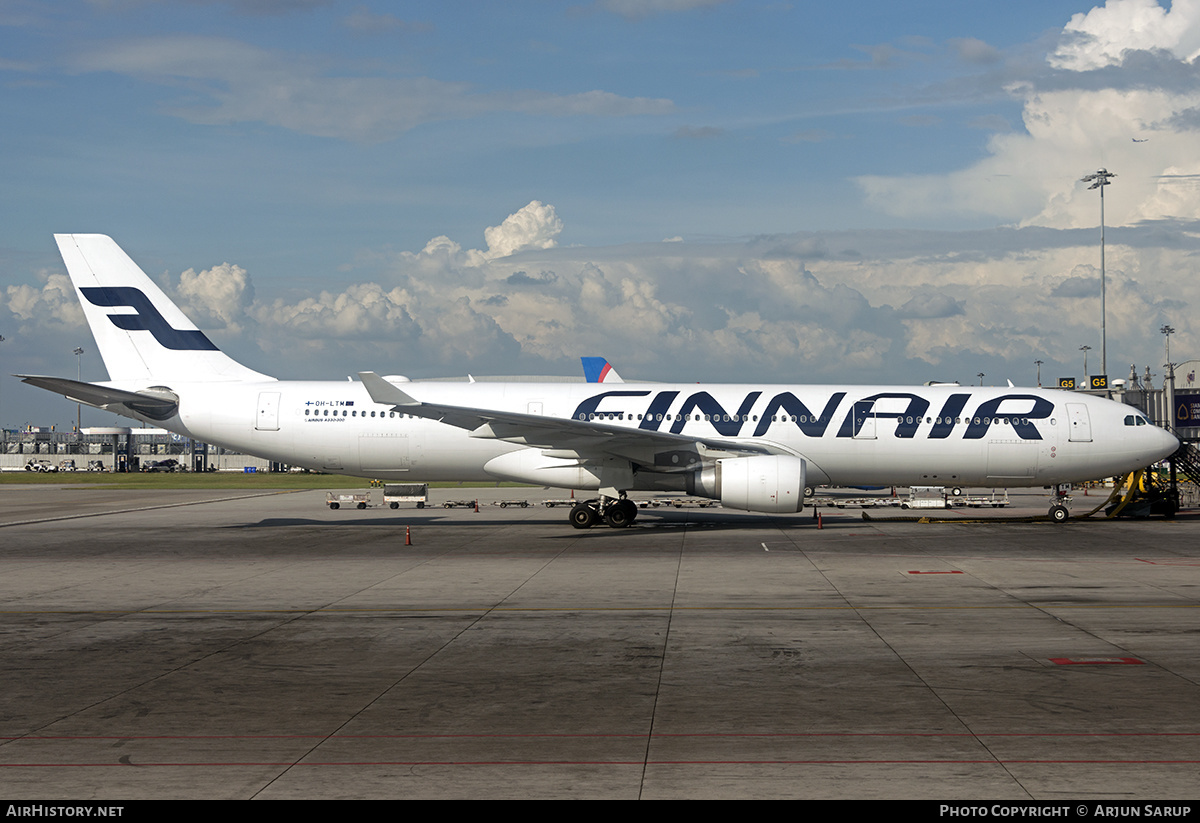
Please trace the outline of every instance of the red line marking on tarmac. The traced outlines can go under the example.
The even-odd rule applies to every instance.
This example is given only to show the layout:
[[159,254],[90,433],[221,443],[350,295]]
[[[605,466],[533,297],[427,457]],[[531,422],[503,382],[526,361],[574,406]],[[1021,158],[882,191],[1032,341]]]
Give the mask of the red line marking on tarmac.
[[1057,665],[1144,665],[1144,661],[1136,658],[1128,657],[1093,657],[1071,658],[1060,657],[1048,659]]
[[907,573],[914,575],[926,575],[949,574],[963,574],[962,570],[936,571],[924,571],[912,570]]
[[1143,558],[1133,558],[1138,562],[1154,565],[1173,566],[1185,566],[1189,567],[1200,566],[1200,558],[1167,558],[1158,560]]
[[[419,734],[333,735],[316,733],[287,735],[112,735],[90,736],[0,736],[0,741],[25,742],[114,740],[304,740],[308,739],[353,740],[425,740],[500,739],[605,739],[622,738],[645,739],[645,733],[501,733]],[[950,732],[775,732],[733,733],[695,732],[691,733],[655,733],[653,739],[696,738],[730,739],[787,738],[805,739],[830,738],[990,738],[996,737],[1053,738],[1200,737],[1200,732],[992,732],[986,733]]]
[[804,759],[650,760],[423,760],[401,761],[276,761],[104,763],[38,763],[0,764],[0,768],[84,768],[107,767],[132,768],[159,767],[213,767],[358,766],[527,766],[596,765],[631,766],[656,765],[870,765],[887,764],[932,765],[980,764],[989,765],[1024,764],[1160,765],[1192,765],[1200,763],[1196,759],[1178,760],[1055,759],[984,759]]

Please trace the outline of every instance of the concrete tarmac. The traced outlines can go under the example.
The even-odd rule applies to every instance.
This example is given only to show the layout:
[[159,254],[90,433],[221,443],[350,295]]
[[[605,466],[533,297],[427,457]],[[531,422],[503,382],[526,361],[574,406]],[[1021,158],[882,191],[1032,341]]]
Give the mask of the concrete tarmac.
[[[260,798],[888,798],[1137,801],[1196,797],[1200,756],[1200,518],[1055,524],[988,521],[1011,510],[982,510],[983,523],[864,522],[858,510],[824,510],[820,530],[809,514],[780,517],[710,509],[644,509],[632,529],[572,529],[565,508],[545,509],[539,501],[559,493],[522,489],[435,489],[433,501],[481,497],[481,508],[329,510],[320,491],[245,497],[236,492],[132,492],[0,486],[0,795],[15,799]],[[1018,513],[1045,514],[1045,494],[1013,492]],[[501,498],[530,501],[530,508],[490,506]]]

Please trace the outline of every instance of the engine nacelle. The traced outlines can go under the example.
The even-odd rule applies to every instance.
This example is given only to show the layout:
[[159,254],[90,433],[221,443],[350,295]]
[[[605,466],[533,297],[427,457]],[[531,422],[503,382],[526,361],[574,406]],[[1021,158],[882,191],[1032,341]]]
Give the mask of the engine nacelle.
[[721,500],[722,506],[751,511],[774,513],[796,513],[803,507],[806,478],[806,460],[794,456],[763,455],[719,460],[714,468],[698,472],[690,478],[688,491],[692,494]]

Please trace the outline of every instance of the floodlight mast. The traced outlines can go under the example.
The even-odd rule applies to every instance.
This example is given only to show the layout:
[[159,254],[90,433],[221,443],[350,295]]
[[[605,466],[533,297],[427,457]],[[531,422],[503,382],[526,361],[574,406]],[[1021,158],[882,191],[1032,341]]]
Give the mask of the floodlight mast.
[[1105,253],[1104,187],[1110,184],[1110,180],[1117,175],[1102,168],[1096,172],[1083,177],[1080,182],[1090,182],[1089,190],[1100,189],[1101,261],[1101,341],[1102,373],[1107,375],[1106,358],[1106,308],[1105,304],[1106,290]]
[[[74,347],[73,353],[77,358],[77,381],[82,383],[81,372],[81,357],[84,352],[83,347]],[[81,424],[81,403],[77,403],[77,415],[76,438],[77,443],[81,442],[82,433]]]

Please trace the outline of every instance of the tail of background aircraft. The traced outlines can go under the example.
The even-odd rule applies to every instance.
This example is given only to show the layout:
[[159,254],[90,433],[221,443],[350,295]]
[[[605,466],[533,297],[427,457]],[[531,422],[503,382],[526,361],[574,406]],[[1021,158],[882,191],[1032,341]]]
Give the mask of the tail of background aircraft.
[[586,382],[593,383],[620,383],[624,382],[604,357],[581,357]]
[[149,277],[108,236],[89,234],[62,234],[55,237],[112,383],[131,383],[261,381],[273,379],[241,365],[221,352],[175,305]]

